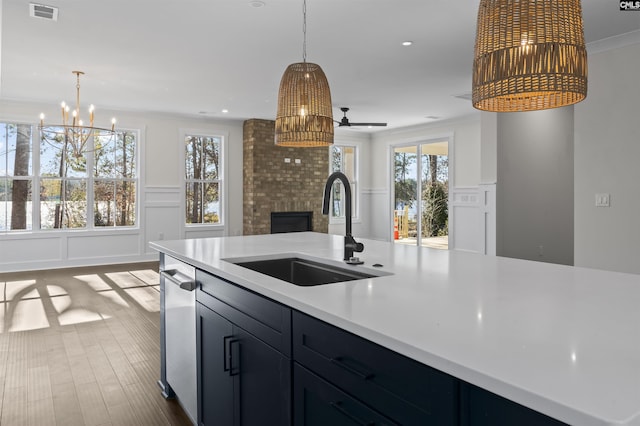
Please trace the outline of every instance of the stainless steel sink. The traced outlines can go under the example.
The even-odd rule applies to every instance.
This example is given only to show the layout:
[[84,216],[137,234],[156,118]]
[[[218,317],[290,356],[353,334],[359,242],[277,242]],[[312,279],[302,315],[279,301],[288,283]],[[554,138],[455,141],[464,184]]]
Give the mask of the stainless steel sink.
[[312,286],[356,280],[372,278],[383,275],[388,275],[385,273],[375,274],[357,270],[356,267],[350,268],[339,267],[332,265],[292,256],[280,258],[255,260],[248,261],[229,259],[224,259],[239,266],[300,286]]

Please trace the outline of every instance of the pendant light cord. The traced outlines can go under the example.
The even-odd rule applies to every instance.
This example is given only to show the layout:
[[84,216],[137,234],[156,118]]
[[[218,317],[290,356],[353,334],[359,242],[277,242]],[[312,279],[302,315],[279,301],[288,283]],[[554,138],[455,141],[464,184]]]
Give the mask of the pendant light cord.
[[306,0],[303,0],[303,62],[306,62]]

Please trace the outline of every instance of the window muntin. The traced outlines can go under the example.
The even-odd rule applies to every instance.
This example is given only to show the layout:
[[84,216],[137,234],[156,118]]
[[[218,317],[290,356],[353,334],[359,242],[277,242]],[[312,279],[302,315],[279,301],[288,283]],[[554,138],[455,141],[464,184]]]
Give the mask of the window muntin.
[[[34,126],[26,124],[0,123],[0,183],[0,233],[18,229],[28,230],[95,229],[107,227],[132,227],[137,225],[137,160],[138,156],[137,131],[117,131],[114,136],[107,132],[98,132],[88,139],[85,150],[79,154],[65,140],[62,128],[53,126],[45,128],[42,133]],[[19,149],[21,144],[28,147],[28,158],[18,159],[24,153]],[[39,147],[34,152],[31,148],[39,139]],[[22,228],[15,226],[21,221],[26,223]],[[29,136],[20,139],[20,131]]]
[[185,150],[185,218],[186,224],[222,224],[222,202],[221,149],[223,140],[222,136],[209,136],[188,134],[184,136]]
[[[352,196],[352,217],[357,217],[358,213],[356,159],[356,146],[351,146],[332,145],[330,152],[330,173],[340,171],[346,175],[350,183]],[[331,217],[336,218],[344,218],[345,214],[344,189],[341,181],[337,180],[332,185],[333,204],[331,211]]]

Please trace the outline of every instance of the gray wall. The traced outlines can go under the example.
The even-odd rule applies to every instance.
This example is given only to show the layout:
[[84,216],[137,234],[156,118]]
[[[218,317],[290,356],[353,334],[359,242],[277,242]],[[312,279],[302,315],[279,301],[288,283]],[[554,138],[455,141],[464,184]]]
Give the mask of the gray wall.
[[[640,40],[634,44],[599,52],[589,52],[589,92],[586,100],[575,105],[575,265],[625,272],[640,273],[640,139],[638,130],[640,114],[640,85],[637,80],[640,74]],[[610,194],[610,207],[595,207],[595,195],[601,193]]]
[[502,256],[572,265],[574,260],[574,213],[573,202],[574,192],[573,106],[556,109],[532,112],[498,114],[497,121],[496,250],[496,254]]

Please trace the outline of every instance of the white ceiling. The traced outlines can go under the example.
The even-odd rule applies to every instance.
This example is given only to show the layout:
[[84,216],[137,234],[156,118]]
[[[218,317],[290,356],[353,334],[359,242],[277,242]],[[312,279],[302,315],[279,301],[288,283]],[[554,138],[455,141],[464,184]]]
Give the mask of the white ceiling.
[[[99,108],[175,113],[237,119],[257,118],[275,119],[279,81],[287,65],[302,61],[302,0],[264,0],[264,7],[254,7],[250,0],[46,0],[41,3],[59,8],[58,22],[29,17],[29,2],[24,0],[0,0],[2,7],[2,35],[0,77],[0,99],[40,101],[57,105],[61,100],[72,101],[75,95],[75,77],[70,71],[81,70],[87,74],[81,80],[83,104],[94,103]],[[385,121],[392,128],[443,120],[473,113],[470,102],[453,96],[471,93],[470,80],[478,0],[307,0],[307,61],[320,64],[329,79],[336,121],[342,117],[340,106],[351,107],[348,116],[352,122]],[[640,12],[619,11],[618,2],[607,0],[582,0],[586,36],[589,42],[640,29]],[[410,48],[400,45],[405,39],[415,42]]]

